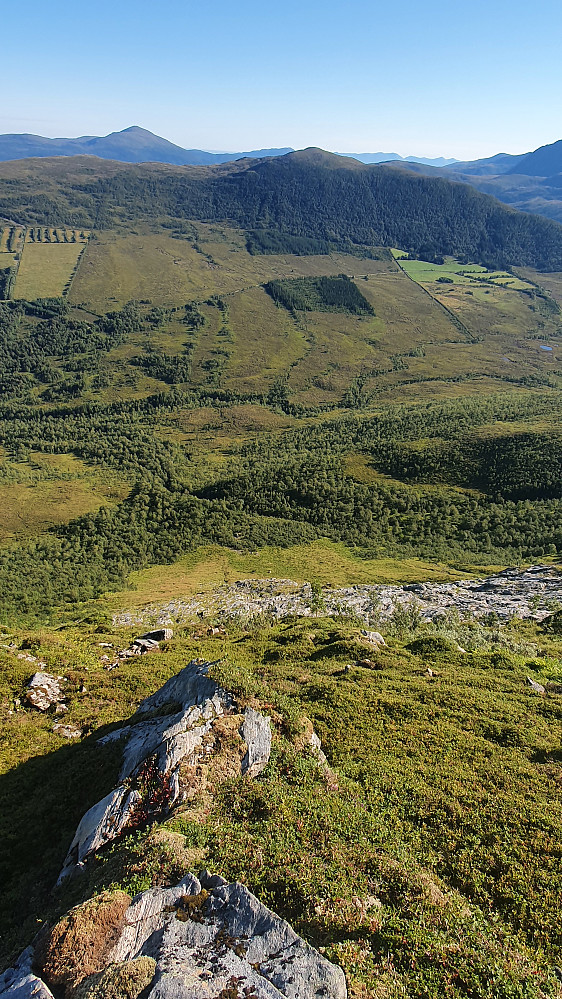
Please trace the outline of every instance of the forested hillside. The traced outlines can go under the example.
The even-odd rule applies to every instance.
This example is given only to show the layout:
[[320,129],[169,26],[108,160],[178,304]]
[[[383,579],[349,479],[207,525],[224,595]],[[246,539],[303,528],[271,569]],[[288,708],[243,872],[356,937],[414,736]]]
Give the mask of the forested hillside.
[[119,220],[172,218],[212,221],[232,221],[246,229],[269,228],[298,236],[352,245],[398,246],[417,252],[468,254],[477,260],[500,266],[519,264],[546,270],[562,269],[562,228],[539,217],[514,212],[469,187],[438,178],[418,176],[401,169],[368,165],[314,149],[279,157],[212,168],[197,167],[131,166],[102,162],[98,165],[89,160],[44,160],[39,168],[34,160],[3,164],[0,170],[0,213],[17,221],[55,226],[65,224],[104,228]]

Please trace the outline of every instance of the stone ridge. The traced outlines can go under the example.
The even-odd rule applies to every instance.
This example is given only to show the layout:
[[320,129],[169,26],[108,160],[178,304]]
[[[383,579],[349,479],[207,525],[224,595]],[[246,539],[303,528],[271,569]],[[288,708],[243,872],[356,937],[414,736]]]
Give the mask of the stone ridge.
[[[93,999],[99,995],[100,972],[113,969],[125,979],[142,957],[151,979],[141,993],[148,999],[201,999],[219,996],[243,996],[262,999],[348,999],[343,969],[333,965],[295,933],[290,925],[265,906],[239,882],[227,883],[220,878],[209,878],[204,871],[199,879],[189,873],[175,887],[150,889],[136,896],[125,912],[120,935],[110,952],[102,957],[96,974],[80,981],[80,968],[75,969],[80,983],[77,988],[71,983],[66,993],[69,999]],[[0,995],[12,999],[52,999],[52,993],[43,978],[42,952],[28,948],[14,967],[0,977]],[[51,939],[64,941],[57,924],[50,932]],[[87,903],[70,911],[77,922]]]
[[319,598],[309,583],[302,584],[286,579],[248,579],[220,587],[208,594],[199,594],[189,599],[172,601],[166,605],[149,607],[135,612],[124,612],[114,616],[113,623],[118,626],[154,621],[160,624],[188,621],[208,617],[217,621],[246,621],[262,613],[278,621],[288,616],[308,617],[318,613],[326,617],[350,612],[366,623],[388,620],[397,608],[417,608],[423,621],[431,621],[454,607],[462,617],[483,617],[493,613],[503,620],[515,617],[542,620],[551,612],[553,604],[562,604],[562,575],[560,567],[537,565],[526,569],[510,568],[488,578],[442,583],[417,583],[402,585],[357,585],[341,588],[323,587]]
[[[237,710],[233,697],[210,678],[208,674],[213,662],[194,660],[169,680],[153,695],[142,702],[130,723],[99,739],[99,746],[118,740],[122,741],[123,759],[118,785],[85,813],[78,826],[59,877],[58,883],[82,866],[90,855],[128,829],[146,825],[169,811],[180,795],[180,767],[183,762],[195,762],[201,752],[216,720]],[[241,765],[241,773],[256,776],[268,763],[271,746],[270,719],[247,707],[240,735],[246,745],[246,753]]]

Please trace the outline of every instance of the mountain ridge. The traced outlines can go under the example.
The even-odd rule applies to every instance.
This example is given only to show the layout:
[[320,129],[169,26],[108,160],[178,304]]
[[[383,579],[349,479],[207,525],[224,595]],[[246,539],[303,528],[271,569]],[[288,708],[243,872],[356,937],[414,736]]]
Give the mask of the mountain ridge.
[[[49,138],[31,133],[8,133],[0,135],[0,162],[28,158],[39,158],[56,155],[70,156],[84,154],[119,160],[123,162],[164,162],[177,165],[211,165],[229,162],[243,158],[261,158],[265,156],[282,155],[296,151],[291,147],[273,147],[241,152],[214,152],[193,148],[182,147],[139,126],[134,125],[105,136],[82,135],[75,138],[54,137]],[[407,162],[419,162],[438,167],[449,165],[457,161],[441,157],[433,159],[413,156],[403,157],[397,153],[376,152],[372,153],[335,153],[365,163],[375,163],[395,160]]]
[[562,270],[562,228],[549,220],[516,212],[470,186],[436,172],[430,178],[422,175],[426,168],[408,164],[368,165],[312,147],[283,156],[244,160],[215,166],[177,166],[161,164],[125,164],[101,160],[62,158],[3,165],[0,171],[0,215],[26,223],[57,226],[69,224],[104,229],[127,220],[167,218],[233,222],[245,230],[268,229],[349,246],[396,246],[416,252],[463,254],[500,266],[525,265],[544,270]]

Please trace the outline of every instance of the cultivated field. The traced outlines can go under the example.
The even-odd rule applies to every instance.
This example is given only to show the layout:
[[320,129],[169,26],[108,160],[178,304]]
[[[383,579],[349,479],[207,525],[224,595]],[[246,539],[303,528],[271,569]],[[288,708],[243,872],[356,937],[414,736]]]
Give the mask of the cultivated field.
[[73,242],[34,241],[26,239],[17,276],[13,297],[32,301],[38,298],[58,297],[62,296],[73,274],[79,258],[85,247],[85,240]]

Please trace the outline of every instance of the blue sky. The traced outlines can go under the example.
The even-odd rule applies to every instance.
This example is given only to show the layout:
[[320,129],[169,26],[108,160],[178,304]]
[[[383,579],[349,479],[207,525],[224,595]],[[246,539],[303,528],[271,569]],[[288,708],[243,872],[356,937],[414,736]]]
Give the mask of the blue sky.
[[33,132],[50,136],[105,134],[137,123],[183,146],[234,151],[272,146],[319,146],[333,150],[473,158],[499,152],[522,152],[562,137],[562,76],[560,69],[562,6],[559,1],[485,0],[349,0],[344,4],[329,0],[269,0],[213,0],[207,3],[175,0],[97,0],[87,4],[56,0],[26,0],[24,4],[8,3],[2,13],[4,102],[0,112],[0,132]]

